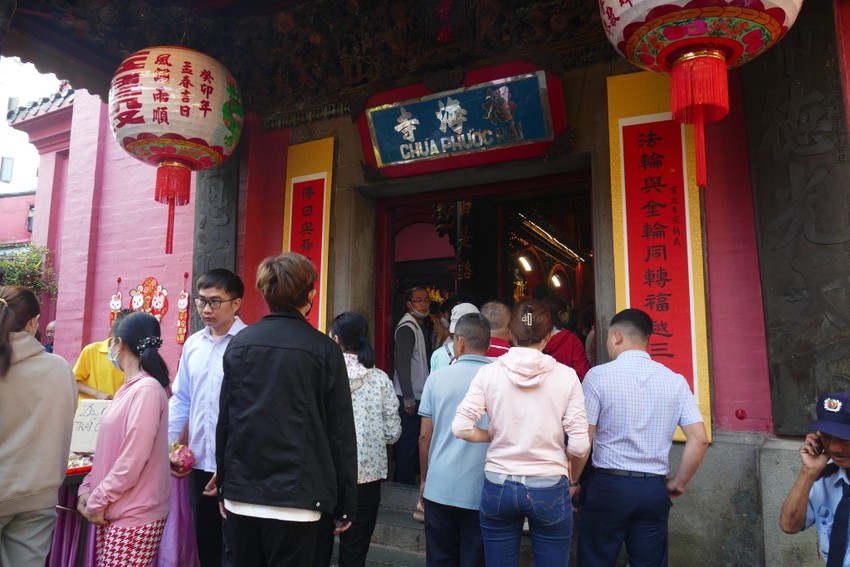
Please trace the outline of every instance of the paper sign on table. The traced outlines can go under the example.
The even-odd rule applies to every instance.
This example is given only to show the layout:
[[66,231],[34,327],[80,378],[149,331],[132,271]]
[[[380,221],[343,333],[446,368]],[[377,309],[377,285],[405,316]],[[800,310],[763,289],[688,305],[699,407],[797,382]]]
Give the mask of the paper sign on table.
[[111,400],[105,400],[85,399],[79,401],[79,405],[74,420],[70,450],[75,453],[94,453],[102,415],[111,402]]

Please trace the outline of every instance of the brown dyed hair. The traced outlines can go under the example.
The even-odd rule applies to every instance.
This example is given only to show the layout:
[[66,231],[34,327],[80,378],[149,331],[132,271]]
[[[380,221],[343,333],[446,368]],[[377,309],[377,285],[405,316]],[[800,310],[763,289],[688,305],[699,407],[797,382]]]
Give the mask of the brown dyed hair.
[[[524,347],[539,343],[550,335],[553,328],[552,318],[549,310],[543,302],[537,299],[521,300],[513,309],[509,325],[509,330],[513,343],[517,346]],[[527,325],[530,318],[531,326]]]
[[29,321],[40,314],[40,305],[34,292],[28,288],[21,286],[2,286],[0,290],[0,297],[4,301],[0,301],[0,377],[5,376],[11,365],[11,332],[21,332]]
[[266,258],[257,268],[256,287],[262,294],[272,312],[301,308],[309,302],[309,293],[313,290],[317,277],[317,273],[311,261],[302,255],[292,252],[288,252],[275,257]]

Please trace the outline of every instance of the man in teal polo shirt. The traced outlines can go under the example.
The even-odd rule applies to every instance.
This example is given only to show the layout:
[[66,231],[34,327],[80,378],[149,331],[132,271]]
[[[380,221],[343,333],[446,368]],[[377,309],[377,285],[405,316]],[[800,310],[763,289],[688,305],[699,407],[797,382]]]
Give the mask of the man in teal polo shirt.
[[[419,409],[421,424],[419,443],[422,484],[425,512],[426,560],[428,566],[460,565],[465,566],[485,566],[478,511],[484,476],[484,465],[488,443],[466,443],[452,435],[451,426],[458,406],[468,391],[470,383],[480,368],[492,361],[486,357],[490,339],[490,324],[480,313],[471,313],[460,317],[454,328],[454,352],[458,362],[432,372],[426,382]],[[486,416],[476,425],[486,429],[488,420]]]

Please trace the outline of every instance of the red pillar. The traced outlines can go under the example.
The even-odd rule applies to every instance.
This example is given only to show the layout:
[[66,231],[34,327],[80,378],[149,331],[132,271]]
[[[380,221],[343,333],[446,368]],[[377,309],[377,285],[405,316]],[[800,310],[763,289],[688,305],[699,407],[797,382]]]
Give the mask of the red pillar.
[[243,155],[247,157],[243,163],[247,163],[247,172],[241,173],[246,193],[244,214],[240,215],[243,251],[238,270],[244,281],[246,290],[241,309],[241,316],[246,323],[253,323],[269,312],[265,301],[255,287],[256,268],[264,258],[282,253],[287,153],[290,142],[290,133],[288,129],[280,129],[264,132],[256,115],[251,114],[246,117],[242,138]]
[[845,118],[846,123],[850,123],[850,0],[834,0],[835,23],[838,54],[844,93]]
[[736,72],[729,74],[730,112],[722,121],[706,125],[707,159],[710,183],[704,190],[705,237],[709,298],[708,304],[715,417],[716,428],[720,430],[773,432],[773,425],[766,341],[748,151],[740,80]]

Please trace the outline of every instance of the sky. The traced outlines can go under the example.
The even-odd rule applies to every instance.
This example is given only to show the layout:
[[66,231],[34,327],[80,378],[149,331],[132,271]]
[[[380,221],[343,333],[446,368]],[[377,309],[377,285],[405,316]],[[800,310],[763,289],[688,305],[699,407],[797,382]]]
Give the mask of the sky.
[[29,144],[27,134],[11,128],[5,119],[5,114],[9,108],[9,99],[18,98],[17,106],[25,106],[30,102],[49,96],[58,91],[60,82],[54,74],[46,75],[39,73],[33,64],[21,62],[19,58],[0,57],[0,109],[4,114],[4,119],[0,124],[0,158],[5,158],[7,163],[11,165],[11,180],[5,182],[0,175],[0,194],[35,190],[37,183],[38,161],[38,153],[34,146]]

